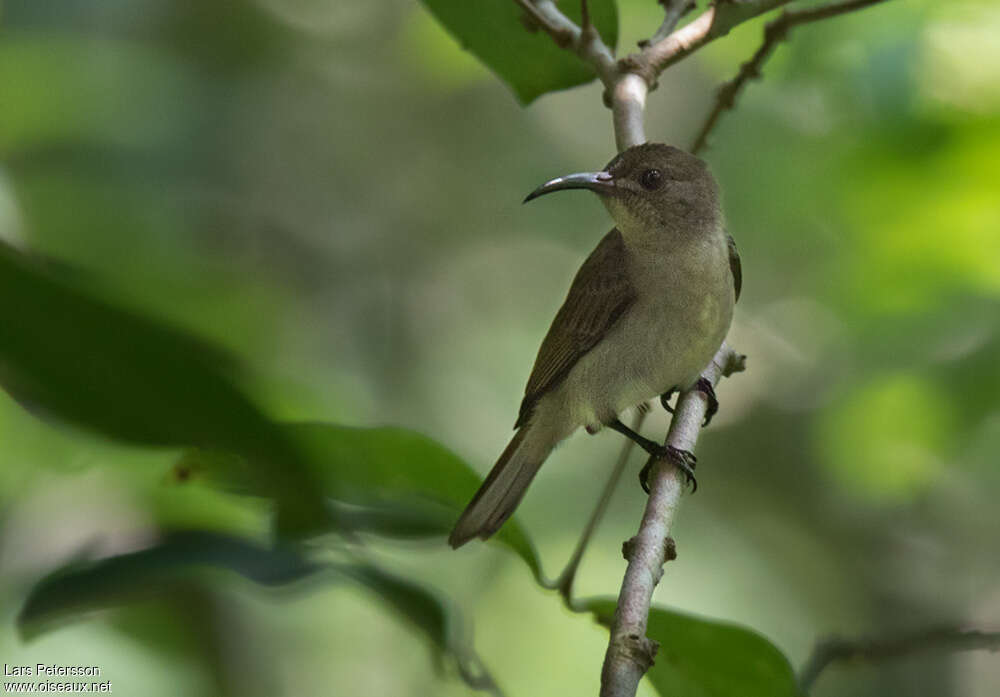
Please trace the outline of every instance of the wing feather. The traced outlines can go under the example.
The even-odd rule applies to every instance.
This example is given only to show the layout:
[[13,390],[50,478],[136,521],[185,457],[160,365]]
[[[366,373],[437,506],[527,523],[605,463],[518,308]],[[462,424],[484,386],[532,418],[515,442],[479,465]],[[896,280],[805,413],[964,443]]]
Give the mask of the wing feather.
[[615,228],[606,235],[580,268],[571,286],[567,297],[557,314],[540,348],[526,388],[515,429],[525,424],[534,406],[543,395],[559,385],[579,359],[601,340],[635,299],[635,292],[625,271],[626,251],[620,232]]
[[727,233],[727,237],[729,256],[730,267],[734,282],[735,295],[735,299],[738,300],[740,296],[742,284],[742,276],[741,261],[735,241],[731,234]]

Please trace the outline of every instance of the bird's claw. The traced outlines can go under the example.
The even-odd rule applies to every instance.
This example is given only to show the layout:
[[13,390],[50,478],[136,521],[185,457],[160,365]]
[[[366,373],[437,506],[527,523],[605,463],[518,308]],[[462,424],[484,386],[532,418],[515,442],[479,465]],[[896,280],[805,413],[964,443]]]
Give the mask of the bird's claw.
[[695,388],[705,394],[707,401],[707,405],[705,417],[702,427],[707,427],[718,410],[719,404],[715,391],[711,383],[708,379],[702,377],[695,383]]
[[644,491],[648,494],[650,493],[649,478],[653,465],[657,459],[665,459],[683,472],[687,483],[692,485],[692,494],[697,491],[697,481],[694,472],[697,462],[697,457],[693,453],[668,445],[660,447],[657,452],[651,453],[652,457],[647,462],[639,474],[640,483]]
[[[710,381],[703,377],[700,377],[692,389],[696,389],[704,393],[707,399],[707,406],[705,418],[702,426],[705,427],[709,425],[712,419],[717,412],[719,407],[719,403],[712,385]],[[677,388],[672,388],[660,396],[660,401],[664,409],[669,413],[675,414],[675,407],[671,407],[669,401],[677,391]]]
[[660,396],[660,401],[662,406],[668,413],[673,414],[675,410],[674,408],[670,406],[669,401],[677,391],[677,388],[672,388]]

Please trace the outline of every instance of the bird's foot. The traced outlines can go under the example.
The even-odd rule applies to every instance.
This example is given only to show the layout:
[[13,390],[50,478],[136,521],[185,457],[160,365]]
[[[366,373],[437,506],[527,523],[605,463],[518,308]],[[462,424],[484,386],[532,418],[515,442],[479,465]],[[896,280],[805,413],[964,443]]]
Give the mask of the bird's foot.
[[639,474],[640,483],[644,491],[649,495],[650,491],[648,479],[656,459],[666,459],[683,472],[687,483],[692,485],[692,493],[697,491],[697,481],[694,472],[697,462],[696,456],[689,451],[679,449],[669,445],[664,446],[657,446],[657,452],[650,452],[652,457],[642,469]]
[[662,406],[668,413],[673,414],[675,410],[674,407],[670,407],[669,401],[677,391],[678,391],[676,387],[671,387],[668,391],[661,395],[660,400]]
[[707,427],[718,410],[719,404],[715,391],[710,381],[701,376],[696,383],[694,388],[704,393],[707,399],[707,405],[705,417],[702,427]]
[[[693,388],[703,392],[706,396],[708,402],[706,412],[705,419],[702,425],[704,427],[708,426],[714,416],[717,412],[719,407],[719,403],[712,384],[705,378],[701,376],[695,384]],[[675,413],[675,407],[671,407],[669,401],[677,391],[677,388],[672,388],[660,396],[660,400],[664,409],[671,414]]]
[[617,419],[607,424],[608,427],[628,437],[652,456],[640,473],[639,478],[644,491],[648,494],[650,490],[648,480],[653,462],[657,459],[666,459],[677,467],[685,474],[687,482],[692,485],[692,494],[697,490],[697,481],[693,471],[698,460],[691,452],[679,449],[669,445],[661,445],[640,435]]

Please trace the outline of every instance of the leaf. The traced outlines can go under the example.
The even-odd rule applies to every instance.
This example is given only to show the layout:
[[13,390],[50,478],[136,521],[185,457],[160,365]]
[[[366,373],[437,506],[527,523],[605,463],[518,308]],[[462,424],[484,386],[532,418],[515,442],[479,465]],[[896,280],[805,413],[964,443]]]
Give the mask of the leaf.
[[[322,469],[318,472],[326,484],[325,493],[339,501],[370,507],[410,507],[433,502],[449,507],[452,514],[447,527],[440,531],[445,534],[481,484],[481,477],[457,456],[430,438],[409,430],[391,427],[355,428],[319,423],[299,423],[288,426],[289,434]],[[512,549],[523,559],[537,579],[541,579],[540,563],[530,540],[517,522],[512,519],[494,537]],[[430,515],[440,517],[439,511],[431,511]]]
[[[541,30],[529,31],[522,20],[524,13],[513,0],[421,0],[431,13],[464,48],[472,53],[511,87],[522,104],[528,104],[543,93],[586,83],[597,77],[593,70],[570,51],[559,47],[548,34]],[[618,20],[615,0],[590,0],[591,18],[606,43],[614,49],[618,36]],[[580,2],[563,2],[559,9],[579,24]]]
[[330,501],[331,509],[339,524],[349,529],[360,530],[386,537],[413,539],[447,535],[455,521],[455,516],[453,508],[429,500],[425,502],[402,502],[366,506],[356,505],[348,505],[338,501]]
[[349,577],[378,594],[384,601],[427,635],[439,651],[449,651],[451,642],[451,628],[448,610],[442,600],[431,591],[413,582],[391,574],[369,565],[339,565],[334,568],[345,576]]
[[411,580],[391,574],[371,564],[319,564],[305,558],[293,547],[265,547],[242,538],[201,531],[169,533],[162,542],[148,549],[89,562],[72,564],[49,575],[31,590],[17,619],[17,625],[22,637],[29,640],[90,612],[126,605],[131,602],[169,594],[175,599],[180,589],[197,590],[206,570],[222,569],[234,572],[262,586],[273,587],[284,586],[310,578],[348,579],[370,590],[394,611],[409,621],[429,639],[439,659],[450,656],[454,659],[464,680],[472,686],[485,689],[496,689],[492,677],[461,633],[463,624],[454,607],[435,592]]
[[461,630],[463,623],[455,607],[440,597],[436,592],[408,579],[390,574],[370,564],[334,566],[340,573],[355,580],[375,593],[389,606],[407,619],[430,639],[440,658],[451,656],[456,662],[463,680],[473,688],[500,693],[492,677],[479,657],[463,637]]
[[325,503],[302,455],[280,426],[264,416],[233,382],[230,361],[212,346],[162,324],[112,306],[59,281],[25,255],[0,242],[0,384],[26,407],[128,442],[157,446],[202,446],[243,455],[256,464],[248,473],[256,490],[277,500],[282,522],[291,530],[313,529],[327,522]]
[[[481,477],[460,458],[433,440],[416,432],[394,427],[356,428],[314,422],[286,424],[286,433],[310,459],[316,475],[322,482],[323,494],[337,501],[329,509],[340,525],[398,537],[412,537],[428,534],[446,535],[481,483]],[[174,469],[186,478],[203,474],[231,488],[242,489],[241,473],[247,468],[232,458],[209,452],[193,450],[184,454]],[[540,563],[531,542],[515,519],[507,522],[494,537],[523,558],[538,581],[542,579]]]
[[[647,634],[660,644],[653,666],[647,674],[647,678],[659,694],[674,697],[794,697],[798,694],[794,672],[788,660],[779,649],[764,637],[752,630],[734,624],[706,619],[654,606],[650,613]],[[616,601],[609,599],[598,599],[583,603],[599,623],[610,627]]]
[[89,562],[72,564],[49,575],[32,588],[17,619],[19,630],[25,639],[33,638],[72,618],[91,611],[120,605],[166,592],[179,583],[190,579],[208,567],[228,569],[260,585],[275,587],[290,584],[315,574],[321,568],[287,547],[267,547],[236,537],[199,531],[169,533],[160,544],[145,550]]

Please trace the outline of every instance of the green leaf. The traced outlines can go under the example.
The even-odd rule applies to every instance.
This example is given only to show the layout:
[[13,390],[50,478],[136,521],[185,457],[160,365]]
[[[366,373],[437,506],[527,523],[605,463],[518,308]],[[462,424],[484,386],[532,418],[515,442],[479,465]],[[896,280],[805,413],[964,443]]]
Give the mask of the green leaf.
[[[320,423],[301,423],[288,426],[290,435],[319,467],[319,474],[325,482],[325,493],[340,501],[367,507],[425,507],[428,501],[449,507],[451,514],[441,532],[446,533],[481,484],[481,477],[457,456],[430,438],[405,429],[389,427],[371,428],[353,428]],[[515,551],[527,564],[538,580],[542,577],[540,563],[529,539],[516,520],[511,519],[494,537]],[[439,509],[427,512],[430,519],[442,520]]]
[[72,564],[47,576],[32,589],[17,619],[19,630],[25,639],[33,638],[79,615],[168,592],[179,583],[192,580],[206,568],[218,568],[230,570],[260,585],[276,587],[292,583],[315,574],[320,568],[291,549],[283,547],[265,547],[240,538],[198,531],[170,533],[159,545],[144,550],[91,562]]
[[[661,608],[652,608],[646,634],[660,644],[653,666],[647,674],[647,678],[659,694],[674,697],[794,697],[798,694],[793,668],[783,653],[763,636],[751,630],[734,624],[706,619]],[[583,603],[599,623],[610,627],[616,601],[609,599],[597,599]]]
[[456,608],[439,596],[436,592],[408,579],[390,574],[370,564],[338,565],[334,567],[336,571],[358,582],[376,594],[390,607],[407,619],[430,639],[440,658],[451,656],[456,662],[463,680],[473,688],[492,691],[499,694],[496,684],[479,657],[467,642],[462,632],[463,623]]
[[[511,0],[422,0],[423,4],[459,43],[478,58],[512,88],[519,100],[525,105],[546,92],[573,87],[590,81],[597,76],[591,68],[570,51],[557,46],[551,37],[542,30],[529,31],[522,20],[524,12]],[[616,0],[590,0],[590,17],[606,43],[613,48],[617,44],[618,26]],[[562,12],[579,24],[580,2],[562,2],[559,7]]]
[[305,558],[293,547],[265,547],[242,538],[201,531],[171,532],[159,544],[144,550],[89,562],[71,564],[47,576],[31,590],[17,619],[17,625],[22,637],[28,640],[95,611],[124,606],[134,601],[160,597],[176,598],[181,591],[203,588],[199,583],[207,580],[206,571],[225,570],[238,574],[261,586],[274,587],[285,586],[308,578],[347,579],[373,592],[387,606],[410,622],[429,639],[439,659],[453,657],[463,678],[471,685],[486,689],[496,688],[492,678],[463,635],[463,624],[454,607],[435,592],[411,580],[390,574],[371,564],[319,564]]
[[258,465],[247,471],[255,490],[278,501],[281,521],[290,530],[314,529],[327,522],[325,503],[302,454],[280,426],[264,415],[233,382],[231,362],[212,346],[159,323],[112,306],[63,283],[29,257],[0,242],[0,384],[23,405],[37,413],[50,415],[130,443],[157,446],[201,446],[241,454]]
[[[316,477],[320,480],[323,494],[335,500],[328,508],[342,527],[398,537],[415,537],[427,535],[446,535],[481,483],[481,477],[460,458],[430,438],[409,430],[391,427],[355,428],[314,422],[287,424],[285,428],[288,436],[310,460]],[[175,467],[176,479],[204,476],[231,489],[243,490],[242,474],[247,468],[239,459],[194,449],[184,454]],[[540,563],[530,540],[515,519],[507,522],[494,537],[523,558],[538,581],[542,579]]]

